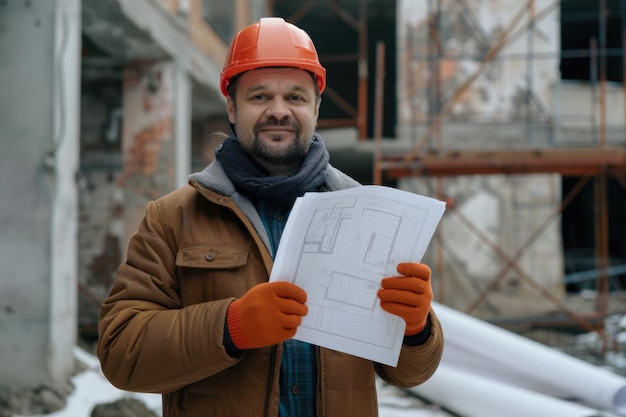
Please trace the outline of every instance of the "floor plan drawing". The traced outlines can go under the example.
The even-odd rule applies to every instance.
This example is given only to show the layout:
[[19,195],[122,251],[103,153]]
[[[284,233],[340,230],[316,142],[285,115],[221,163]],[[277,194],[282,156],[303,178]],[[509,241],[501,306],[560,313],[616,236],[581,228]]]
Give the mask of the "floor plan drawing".
[[290,280],[307,291],[309,312],[299,328],[296,338],[323,346],[328,345],[348,353],[371,356],[392,363],[400,347],[404,330],[404,321],[381,310],[377,294],[382,277],[398,274],[394,269],[398,262],[411,261],[419,262],[445,209],[443,203],[437,200],[386,187],[366,186],[337,192],[307,194],[298,200],[292,211],[279,246],[271,279]]

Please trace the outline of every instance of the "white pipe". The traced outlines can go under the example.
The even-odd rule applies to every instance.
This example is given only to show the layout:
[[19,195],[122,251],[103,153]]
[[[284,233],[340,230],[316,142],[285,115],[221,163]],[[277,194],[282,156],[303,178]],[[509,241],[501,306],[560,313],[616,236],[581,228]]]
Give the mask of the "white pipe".
[[626,378],[561,352],[438,303],[434,303],[434,308],[442,324],[445,337],[445,346],[442,365],[489,378],[550,396],[579,402],[601,410],[611,410],[622,415],[626,415]]
[[464,417],[591,417],[598,416],[598,411],[594,409],[523,389],[446,365],[442,363],[434,375],[425,383],[411,390],[422,397],[441,405],[446,409]]

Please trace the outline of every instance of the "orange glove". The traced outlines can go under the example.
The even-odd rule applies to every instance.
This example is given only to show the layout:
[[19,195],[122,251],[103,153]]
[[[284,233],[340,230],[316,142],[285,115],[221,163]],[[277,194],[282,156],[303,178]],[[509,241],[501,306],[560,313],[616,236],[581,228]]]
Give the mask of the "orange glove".
[[257,285],[252,288],[241,298],[231,303],[227,311],[227,324],[230,335],[235,346],[242,350],[273,345],[288,339],[294,336],[298,327],[301,323],[301,317],[307,314],[309,308],[305,305],[307,294],[303,289],[289,282],[272,282]]
[[388,277],[382,279],[381,284],[382,288],[378,290],[377,294],[381,302],[381,308],[390,313],[398,316],[404,319],[406,323],[405,336],[415,335],[425,328],[428,315],[431,305],[433,297],[432,289],[430,284],[431,270],[427,265],[420,263],[399,263],[396,270],[403,276]]

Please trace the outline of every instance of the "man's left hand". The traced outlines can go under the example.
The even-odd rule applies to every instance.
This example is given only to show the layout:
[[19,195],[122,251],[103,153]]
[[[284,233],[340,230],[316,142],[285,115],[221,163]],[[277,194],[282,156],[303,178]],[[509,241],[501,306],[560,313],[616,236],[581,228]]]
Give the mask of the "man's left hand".
[[378,290],[377,294],[380,300],[382,309],[390,313],[398,316],[404,319],[406,323],[405,336],[415,335],[425,328],[433,297],[432,289],[430,281],[431,271],[427,265],[420,263],[400,263],[397,267],[397,272],[403,276],[396,276],[383,278],[381,282],[382,288]]

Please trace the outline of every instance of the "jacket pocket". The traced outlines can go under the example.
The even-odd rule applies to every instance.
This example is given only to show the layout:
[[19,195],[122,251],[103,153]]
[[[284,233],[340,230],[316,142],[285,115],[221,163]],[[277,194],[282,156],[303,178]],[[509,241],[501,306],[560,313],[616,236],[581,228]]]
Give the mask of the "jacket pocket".
[[176,257],[176,262],[181,290],[181,299],[183,306],[232,297],[240,297],[245,293],[246,289],[248,262],[250,248],[244,245],[217,243],[213,244],[196,244],[184,247],[179,250]]
[[249,252],[249,247],[241,245],[217,243],[215,244],[197,244],[181,248],[177,254],[176,261],[176,265],[180,267],[184,267],[208,269],[227,269],[240,267],[246,265]]

